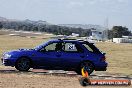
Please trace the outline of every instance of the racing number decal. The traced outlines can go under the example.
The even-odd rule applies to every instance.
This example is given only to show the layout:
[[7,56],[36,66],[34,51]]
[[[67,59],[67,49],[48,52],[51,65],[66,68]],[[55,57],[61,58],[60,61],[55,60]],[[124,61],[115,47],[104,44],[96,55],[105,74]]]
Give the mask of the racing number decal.
[[72,45],[68,45],[68,49],[70,50],[74,50],[75,49],[75,45],[71,44]]

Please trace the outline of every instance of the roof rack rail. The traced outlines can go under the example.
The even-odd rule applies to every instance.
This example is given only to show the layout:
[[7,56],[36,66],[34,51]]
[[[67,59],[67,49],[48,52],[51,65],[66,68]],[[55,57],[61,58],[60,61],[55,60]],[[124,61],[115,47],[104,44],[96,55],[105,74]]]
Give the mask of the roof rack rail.
[[63,38],[62,38],[57,39],[62,41],[65,40],[73,40],[82,41],[86,41],[82,39],[75,39]]
[[72,39],[65,38],[65,39],[62,40],[78,40],[76,39]]
[[70,39],[66,38],[64,39],[57,39],[60,40],[73,40],[82,41],[86,41],[82,39]]
[[79,41],[85,41],[82,39],[76,39]]

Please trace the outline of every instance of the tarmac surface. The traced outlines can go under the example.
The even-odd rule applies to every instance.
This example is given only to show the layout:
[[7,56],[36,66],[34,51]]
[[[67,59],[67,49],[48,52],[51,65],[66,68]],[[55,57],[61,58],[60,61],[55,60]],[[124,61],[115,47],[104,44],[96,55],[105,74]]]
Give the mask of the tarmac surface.
[[[0,68],[0,88],[83,88],[80,84],[78,80],[81,76],[76,74],[76,73],[72,71],[54,70],[50,70],[36,69],[32,69],[28,72],[22,72],[18,71],[13,68],[8,67],[6,68]],[[123,75],[118,75],[110,74],[106,73],[108,74],[101,72],[103,73],[95,73],[90,75],[90,79],[128,79],[132,81],[132,77],[127,76]],[[132,88],[132,85],[128,86],[90,86],[87,88],[107,88],[105,87],[112,88],[118,88],[116,87],[125,88]]]

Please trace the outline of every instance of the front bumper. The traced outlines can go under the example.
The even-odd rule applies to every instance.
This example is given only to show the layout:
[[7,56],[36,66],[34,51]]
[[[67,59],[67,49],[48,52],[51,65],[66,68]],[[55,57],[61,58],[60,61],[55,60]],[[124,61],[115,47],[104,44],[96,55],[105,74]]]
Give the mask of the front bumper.
[[8,59],[1,58],[2,65],[9,66],[15,66],[15,62],[16,60],[12,58]]

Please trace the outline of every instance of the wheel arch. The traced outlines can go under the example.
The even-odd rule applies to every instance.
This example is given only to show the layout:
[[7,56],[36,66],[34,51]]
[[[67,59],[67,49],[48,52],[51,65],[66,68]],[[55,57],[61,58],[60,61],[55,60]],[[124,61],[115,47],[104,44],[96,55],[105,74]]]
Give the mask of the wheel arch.
[[77,71],[77,74],[81,75],[81,64],[85,62],[89,62],[93,64],[93,70],[95,70],[95,66],[93,62],[89,60],[82,60],[77,67],[75,71],[76,73]]
[[95,66],[93,62],[89,60],[83,60],[79,63],[78,67],[80,67],[81,63],[88,62],[92,63],[94,67],[95,70]]
[[17,61],[21,59],[21,58],[25,58],[29,59],[31,63],[31,68],[33,66],[33,62],[31,58],[27,56],[22,56],[18,57],[18,58],[15,63],[16,66]]

